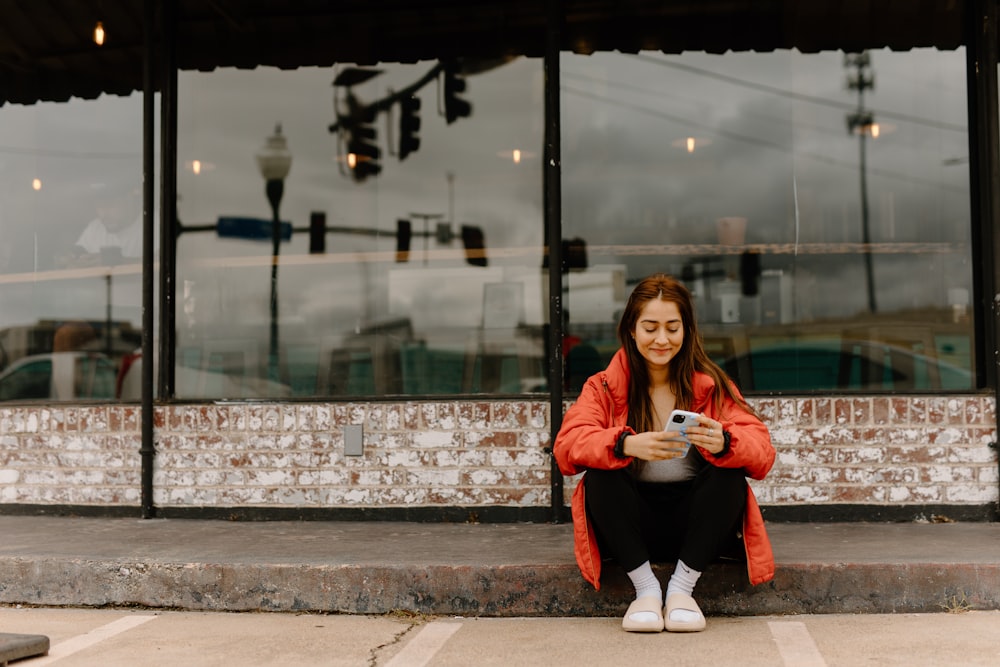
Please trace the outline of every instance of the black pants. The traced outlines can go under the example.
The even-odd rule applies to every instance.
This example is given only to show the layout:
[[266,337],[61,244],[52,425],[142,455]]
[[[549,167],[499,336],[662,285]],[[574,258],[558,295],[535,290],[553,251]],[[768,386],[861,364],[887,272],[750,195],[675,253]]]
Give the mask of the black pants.
[[612,558],[629,572],[648,560],[657,562],[682,560],[693,569],[703,572],[707,565],[723,556],[742,552],[739,534],[746,501],[746,479],[742,469],[727,469],[705,464],[692,480],[673,483],[640,483],[628,469],[612,470],[590,469],[584,476],[586,507],[603,554]]

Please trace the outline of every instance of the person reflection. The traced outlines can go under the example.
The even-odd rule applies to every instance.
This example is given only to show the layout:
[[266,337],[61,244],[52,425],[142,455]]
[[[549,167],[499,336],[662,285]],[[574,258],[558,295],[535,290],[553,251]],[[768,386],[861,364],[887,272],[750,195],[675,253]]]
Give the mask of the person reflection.
[[114,265],[126,260],[138,261],[142,255],[142,221],[139,186],[130,178],[94,186],[96,216],[86,225],[73,246],[70,264],[77,266],[84,265]]
[[564,385],[564,389],[571,392],[577,392],[581,390],[585,382],[589,377],[603,368],[602,360],[598,351],[590,342],[571,332],[569,310],[563,310],[563,327]]
[[78,397],[76,388],[77,374],[76,353],[83,350],[87,349],[89,344],[97,338],[97,334],[94,328],[89,323],[82,321],[68,321],[59,326],[55,332],[53,338],[51,361],[52,376],[51,383],[51,397],[57,400],[70,400]]

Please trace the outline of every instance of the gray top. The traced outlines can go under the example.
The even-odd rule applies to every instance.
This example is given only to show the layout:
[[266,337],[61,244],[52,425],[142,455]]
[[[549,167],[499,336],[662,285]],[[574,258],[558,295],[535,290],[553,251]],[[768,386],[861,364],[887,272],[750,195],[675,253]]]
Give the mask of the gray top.
[[684,456],[671,459],[644,462],[638,476],[639,481],[660,483],[679,482],[691,479],[696,475],[699,465],[695,457],[691,455],[690,446]]

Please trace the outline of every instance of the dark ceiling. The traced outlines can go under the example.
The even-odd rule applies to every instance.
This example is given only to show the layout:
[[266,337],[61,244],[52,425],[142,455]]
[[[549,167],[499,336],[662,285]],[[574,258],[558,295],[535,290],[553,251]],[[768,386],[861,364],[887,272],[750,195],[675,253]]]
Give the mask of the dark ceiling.
[[[156,0],[158,45],[165,13],[171,5],[176,13],[177,63],[181,70],[209,70],[219,67],[252,68],[261,65],[289,68],[340,63],[408,62],[453,57],[492,58],[513,55],[543,56],[548,2],[529,0]],[[575,52],[660,50],[664,52],[796,49],[806,52],[889,47],[898,50],[932,46],[951,50],[965,43],[965,0],[562,0],[561,49]],[[143,0],[0,0],[0,104],[66,100],[71,97],[94,98],[103,93],[125,95],[142,88]],[[95,22],[102,21],[108,37],[101,48],[91,41]]]

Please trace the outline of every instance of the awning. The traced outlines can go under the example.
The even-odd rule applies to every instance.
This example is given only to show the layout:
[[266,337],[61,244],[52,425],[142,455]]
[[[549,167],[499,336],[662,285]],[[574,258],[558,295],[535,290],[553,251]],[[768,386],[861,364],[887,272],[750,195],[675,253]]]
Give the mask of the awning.
[[[545,43],[547,3],[540,0],[294,0],[176,0],[178,65],[183,70],[209,71],[216,68],[329,66],[338,63],[410,62],[455,57],[495,58],[516,55],[542,57]],[[794,49],[807,52],[885,48],[904,50],[919,47],[953,49],[964,44],[965,0],[690,0],[677,2],[642,0],[565,0],[562,5],[562,50],[577,52],[658,50],[670,53]],[[0,104],[94,98],[103,93],[126,95],[142,88],[143,0],[0,0]],[[93,42],[93,29],[100,20],[107,39],[102,47]]]

